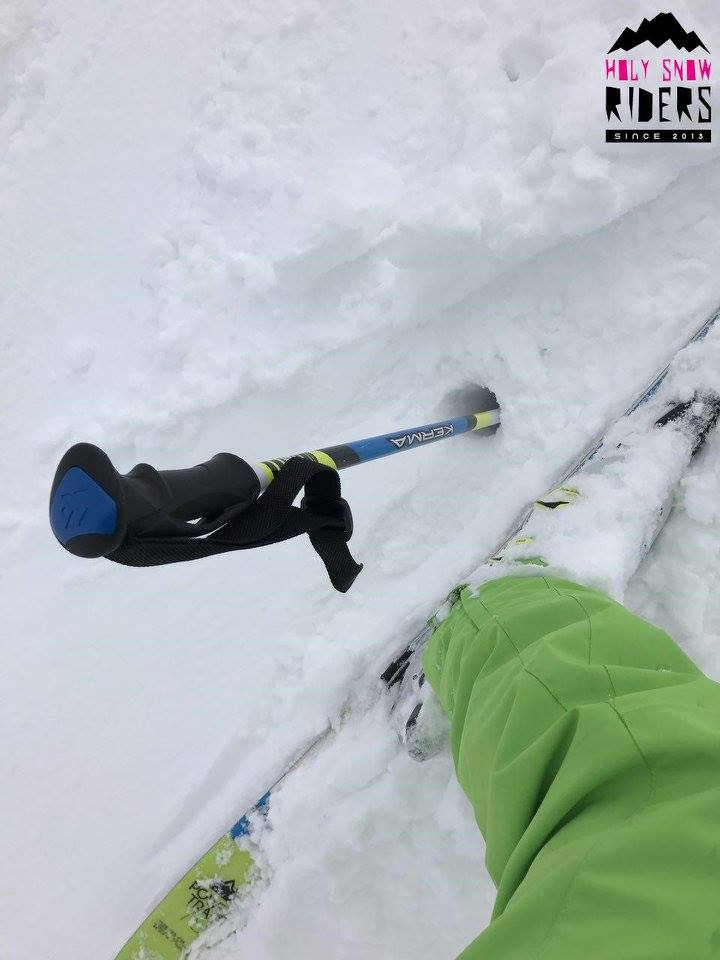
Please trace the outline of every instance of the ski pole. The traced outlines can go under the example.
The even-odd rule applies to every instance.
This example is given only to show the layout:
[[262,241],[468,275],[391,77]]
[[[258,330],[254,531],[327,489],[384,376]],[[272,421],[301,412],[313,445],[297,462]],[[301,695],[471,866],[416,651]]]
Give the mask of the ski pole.
[[[321,463],[338,470],[388,456],[423,445],[469,432],[485,430],[500,424],[499,408],[490,410],[362,439],[344,444],[336,445],[294,455]],[[253,467],[263,491],[290,457],[282,457],[260,462]]]
[[[325,564],[334,586],[346,591],[361,568],[352,558],[347,547],[353,529],[350,507],[341,497],[338,470],[473,431],[486,431],[500,424],[498,407],[485,411],[280,458],[275,458],[251,465],[235,454],[219,453],[206,462],[186,469],[160,470],[142,462],[126,474],[119,473],[103,450],[89,443],[77,443],[66,452],[57,468],[50,496],[50,525],[57,540],[68,552],[81,557],[104,557],[130,566],[147,566],[197,559],[217,553],[271,544],[306,533]],[[292,504],[304,486],[306,492],[298,508]]]

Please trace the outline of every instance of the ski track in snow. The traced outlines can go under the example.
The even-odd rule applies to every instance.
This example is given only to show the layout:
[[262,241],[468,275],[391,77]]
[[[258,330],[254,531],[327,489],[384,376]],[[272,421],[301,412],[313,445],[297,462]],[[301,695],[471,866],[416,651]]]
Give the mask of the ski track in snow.
[[[378,17],[356,2],[225,3],[83,4],[44,0],[0,12],[0,165],[2,389],[8,411],[0,427],[13,474],[0,509],[0,541],[7,559],[0,582],[9,637],[0,694],[5,749],[0,833],[10,885],[0,904],[0,922],[11,960],[110,958],[161,892],[253,801],[301,740],[336,720],[349,688],[360,689],[451,588],[493,548],[517,511],[637,392],[696,323],[719,303],[720,175],[715,147],[620,150],[600,143],[601,80],[589,69],[624,23],[645,13],[635,3],[598,15],[590,4],[518,9],[511,23],[501,3],[398,2]],[[490,916],[493,891],[482,866],[483,847],[445,753],[422,766],[402,755],[379,706],[364,723],[355,721],[295,779],[274,808],[269,856],[277,878],[246,930],[212,952],[219,957],[304,958],[450,958],[478,932]],[[346,473],[342,482],[357,519],[353,551],[367,566],[349,595],[334,595],[306,542],[181,566],[139,571],[70,559],[52,542],[45,515],[48,484],[63,448],[80,438],[103,444],[123,471],[139,460],[181,467],[227,448],[253,459],[369,434],[446,413],[452,390],[475,381],[493,386],[503,406],[503,428],[492,440],[464,439]],[[720,677],[718,588],[720,443],[716,436],[686,478],[674,515],[627,593],[632,608],[668,628],[711,675]],[[708,0],[692,9],[701,36],[720,23]]]

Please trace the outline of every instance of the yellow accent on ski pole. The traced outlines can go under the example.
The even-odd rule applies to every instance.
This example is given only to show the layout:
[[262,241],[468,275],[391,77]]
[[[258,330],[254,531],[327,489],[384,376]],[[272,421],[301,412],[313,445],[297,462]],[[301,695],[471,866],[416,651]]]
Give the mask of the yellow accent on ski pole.
[[266,462],[262,462],[258,464],[264,473],[266,477],[268,484],[272,482],[274,478],[273,472],[270,466]]
[[480,430],[499,422],[499,410],[491,410],[473,414],[476,419],[476,424],[473,430]]
[[337,470],[337,465],[331,456],[322,450],[315,450],[310,453],[317,461],[317,462],[325,465]]

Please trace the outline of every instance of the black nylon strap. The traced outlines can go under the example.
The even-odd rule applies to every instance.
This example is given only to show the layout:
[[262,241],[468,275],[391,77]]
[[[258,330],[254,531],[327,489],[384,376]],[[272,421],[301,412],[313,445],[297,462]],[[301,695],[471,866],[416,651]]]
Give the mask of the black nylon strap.
[[[219,553],[268,545],[308,533],[313,547],[323,561],[333,586],[340,592],[347,592],[362,568],[353,558],[347,545],[352,533],[352,518],[348,504],[341,496],[341,487],[339,473],[332,468],[302,457],[292,457],[284,464],[267,490],[245,510],[209,536],[194,538],[190,536],[136,536],[125,540],[108,558],[121,564],[133,566],[150,566],[198,559]],[[305,495],[299,508],[292,504],[304,486]]]

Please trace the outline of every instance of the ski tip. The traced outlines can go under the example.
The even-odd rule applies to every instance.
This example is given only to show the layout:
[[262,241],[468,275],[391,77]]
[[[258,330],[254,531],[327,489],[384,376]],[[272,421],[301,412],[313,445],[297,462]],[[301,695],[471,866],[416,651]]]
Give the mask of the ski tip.
[[50,525],[57,540],[65,549],[77,556],[88,558],[105,556],[117,548],[124,538],[126,525],[124,503],[119,476],[106,454],[96,446],[88,443],[79,443],[70,448],[62,458],[56,472],[51,491],[49,509]]

